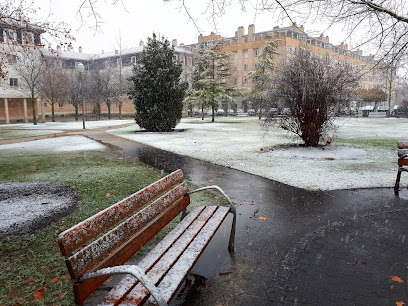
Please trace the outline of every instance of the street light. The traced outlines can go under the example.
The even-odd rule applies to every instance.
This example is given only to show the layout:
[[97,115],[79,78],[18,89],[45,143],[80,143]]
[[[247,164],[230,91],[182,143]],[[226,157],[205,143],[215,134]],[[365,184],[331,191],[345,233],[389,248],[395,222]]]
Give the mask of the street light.
[[85,69],[84,65],[81,63],[79,63],[76,68],[76,69],[79,73],[80,89],[80,98],[82,102],[82,115],[83,125],[83,129],[85,129],[85,108],[84,101],[82,93],[83,81],[82,82],[83,73]]

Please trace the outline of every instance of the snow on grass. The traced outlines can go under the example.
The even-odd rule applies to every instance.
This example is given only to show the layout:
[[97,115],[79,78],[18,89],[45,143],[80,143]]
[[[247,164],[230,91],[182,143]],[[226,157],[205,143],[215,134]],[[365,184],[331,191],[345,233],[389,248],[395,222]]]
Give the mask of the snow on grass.
[[21,129],[16,130],[14,129],[10,130],[0,129],[0,140],[19,139],[23,138],[40,136],[49,135],[60,133],[63,131],[59,130],[19,130]]
[[221,118],[217,117],[215,123],[198,119],[183,119],[177,127],[186,131],[178,133],[153,133],[141,132],[135,133],[136,127],[130,127],[109,131],[109,133],[176,153],[196,158],[251,173],[294,186],[312,190],[327,190],[361,188],[378,187],[392,187],[395,181],[397,166],[397,155],[396,144],[398,140],[406,139],[408,130],[408,119],[366,118],[340,118],[335,120],[340,127],[338,139],[325,149],[296,147],[287,148],[289,144],[299,144],[286,132],[279,130],[266,131],[260,126],[258,118]]
[[[82,121],[70,121],[68,122],[53,122],[39,123],[35,125],[31,123],[23,124],[14,124],[0,125],[0,129],[21,129],[26,130],[24,129],[33,130],[83,130],[83,125]],[[135,123],[135,120],[99,120],[97,121],[86,121],[85,123],[86,129],[95,129],[116,126],[131,123]]]
[[90,151],[102,151],[107,150],[105,146],[97,142],[82,136],[67,136],[65,137],[61,137],[45,139],[19,143],[3,145],[0,146],[0,151],[6,152],[16,150],[20,153],[25,153],[29,154],[38,153],[52,153],[67,152]]

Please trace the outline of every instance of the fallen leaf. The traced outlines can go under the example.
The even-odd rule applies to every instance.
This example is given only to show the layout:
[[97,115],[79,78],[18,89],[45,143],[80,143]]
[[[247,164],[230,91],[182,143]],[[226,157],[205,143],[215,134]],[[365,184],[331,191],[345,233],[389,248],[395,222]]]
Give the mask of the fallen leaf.
[[259,217],[260,220],[267,220],[267,218],[263,217]]
[[215,181],[213,180],[209,180],[210,183],[211,181],[211,183]]
[[161,178],[161,175],[157,175],[158,178]]
[[264,151],[264,148],[261,148],[260,150],[261,152]]
[[245,200],[242,202],[245,204],[249,204],[249,202]]
[[66,230],[67,228],[67,226],[62,226],[58,229],[61,230]]
[[44,271],[44,273],[49,274],[52,272],[48,269]]
[[31,173],[35,173],[39,171],[35,169],[33,170],[29,170],[26,172]]
[[396,276],[392,276],[391,281],[394,281],[399,283],[403,283],[404,281],[400,278]]
[[116,196],[112,193],[106,193],[106,197],[114,197]]
[[52,278],[54,279],[50,280],[50,283],[56,283],[58,280],[58,278]]
[[44,301],[44,295],[43,297],[44,292],[48,289],[46,288],[42,288],[38,289],[35,293],[34,291],[34,297],[35,301]]
[[34,280],[34,276],[31,276],[31,277],[23,281],[24,284],[32,283]]
[[396,302],[396,305],[398,306],[402,306],[406,304],[402,301],[398,301],[400,302]]
[[214,199],[220,199],[220,197],[218,196],[214,196]]
[[258,180],[258,182],[262,182],[262,180]]

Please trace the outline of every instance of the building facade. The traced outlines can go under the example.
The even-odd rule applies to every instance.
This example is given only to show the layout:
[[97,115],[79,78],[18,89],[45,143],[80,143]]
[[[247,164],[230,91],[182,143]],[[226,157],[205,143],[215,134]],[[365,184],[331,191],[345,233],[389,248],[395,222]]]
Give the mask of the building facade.
[[[276,66],[281,61],[293,54],[300,48],[306,48],[313,54],[320,57],[328,64],[336,62],[348,63],[362,75],[360,83],[360,88],[368,90],[375,89],[380,89],[386,92],[390,89],[390,84],[389,77],[395,75],[395,69],[391,71],[381,68],[372,56],[364,56],[362,50],[350,51],[348,45],[343,43],[339,45],[332,44],[328,36],[313,37],[307,34],[303,26],[297,26],[294,24],[288,27],[274,27],[271,31],[255,32],[255,25],[250,24],[246,34],[244,27],[240,26],[232,37],[225,37],[212,33],[207,36],[199,35],[197,43],[184,46],[189,50],[197,53],[199,49],[206,48],[210,48],[221,41],[224,45],[223,50],[231,54],[231,58],[233,65],[233,83],[236,87],[250,90],[252,86],[248,73],[255,70],[259,57],[265,44],[271,41],[278,41],[278,54],[275,60]],[[238,103],[238,108],[246,109],[251,106],[246,105],[246,99],[241,99]],[[362,106],[370,102],[360,104]],[[395,87],[391,84],[391,88]]]
[[[119,75],[120,72],[124,81],[131,75],[133,66],[139,63],[144,47],[143,41],[140,41],[138,47],[121,50],[115,50],[111,52],[102,52],[98,54],[84,53],[80,46],[76,53],[70,45],[65,51],[58,47],[56,51],[49,48],[42,48],[40,34],[43,32],[16,31],[14,26],[7,30],[7,23],[0,30],[0,34],[5,33],[0,38],[0,46],[3,50],[3,54],[9,53],[11,57],[18,57],[18,53],[21,51],[27,52],[27,44],[32,42],[22,39],[26,36],[32,37],[33,47],[40,49],[46,58],[51,58],[57,62],[59,67],[72,74],[79,74],[77,67],[81,62],[85,68],[85,73],[97,70],[109,70],[112,74]],[[6,67],[8,73],[6,78],[0,85],[0,123],[4,123],[29,122],[33,121],[33,111],[29,104],[27,93],[21,91],[22,76],[17,73],[13,67],[13,60]],[[174,60],[179,61],[183,67],[182,79],[188,79],[193,71],[194,59],[194,54],[186,49],[177,47],[177,41],[173,40],[175,55]],[[36,116],[38,121],[43,122],[48,120],[51,116],[51,107],[50,103],[38,96],[35,102]],[[73,117],[75,113],[75,107],[66,101],[60,101],[54,107],[54,116],[60,120],[67,117]],[[133,117],[135,112],[133,102],[127,98],[126,90],[124,87],[123,94],[124,98],[122,102],[120,111],[123,116]],[[110,107],[110,112],[113,117],[118,116],[119,112],[119,106],[115,102]],[[85,109],[88,119],[93,117],[94,109],[92,105],[86,104]],[[101,103],[101,114],[107,114],[108,110],[107,105]]]

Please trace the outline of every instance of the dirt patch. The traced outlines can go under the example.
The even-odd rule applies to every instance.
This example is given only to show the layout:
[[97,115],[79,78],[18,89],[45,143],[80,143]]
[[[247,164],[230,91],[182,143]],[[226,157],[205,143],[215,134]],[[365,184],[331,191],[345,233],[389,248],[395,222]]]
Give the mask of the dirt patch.
[[0,227],[0,239],[8,236],[24,234],[45,227],[72,212],[81,198],[80,192],[74,188],[68,185],[51,183],[7,183],[5,184],[0,184],[0,220],[2,220]]

